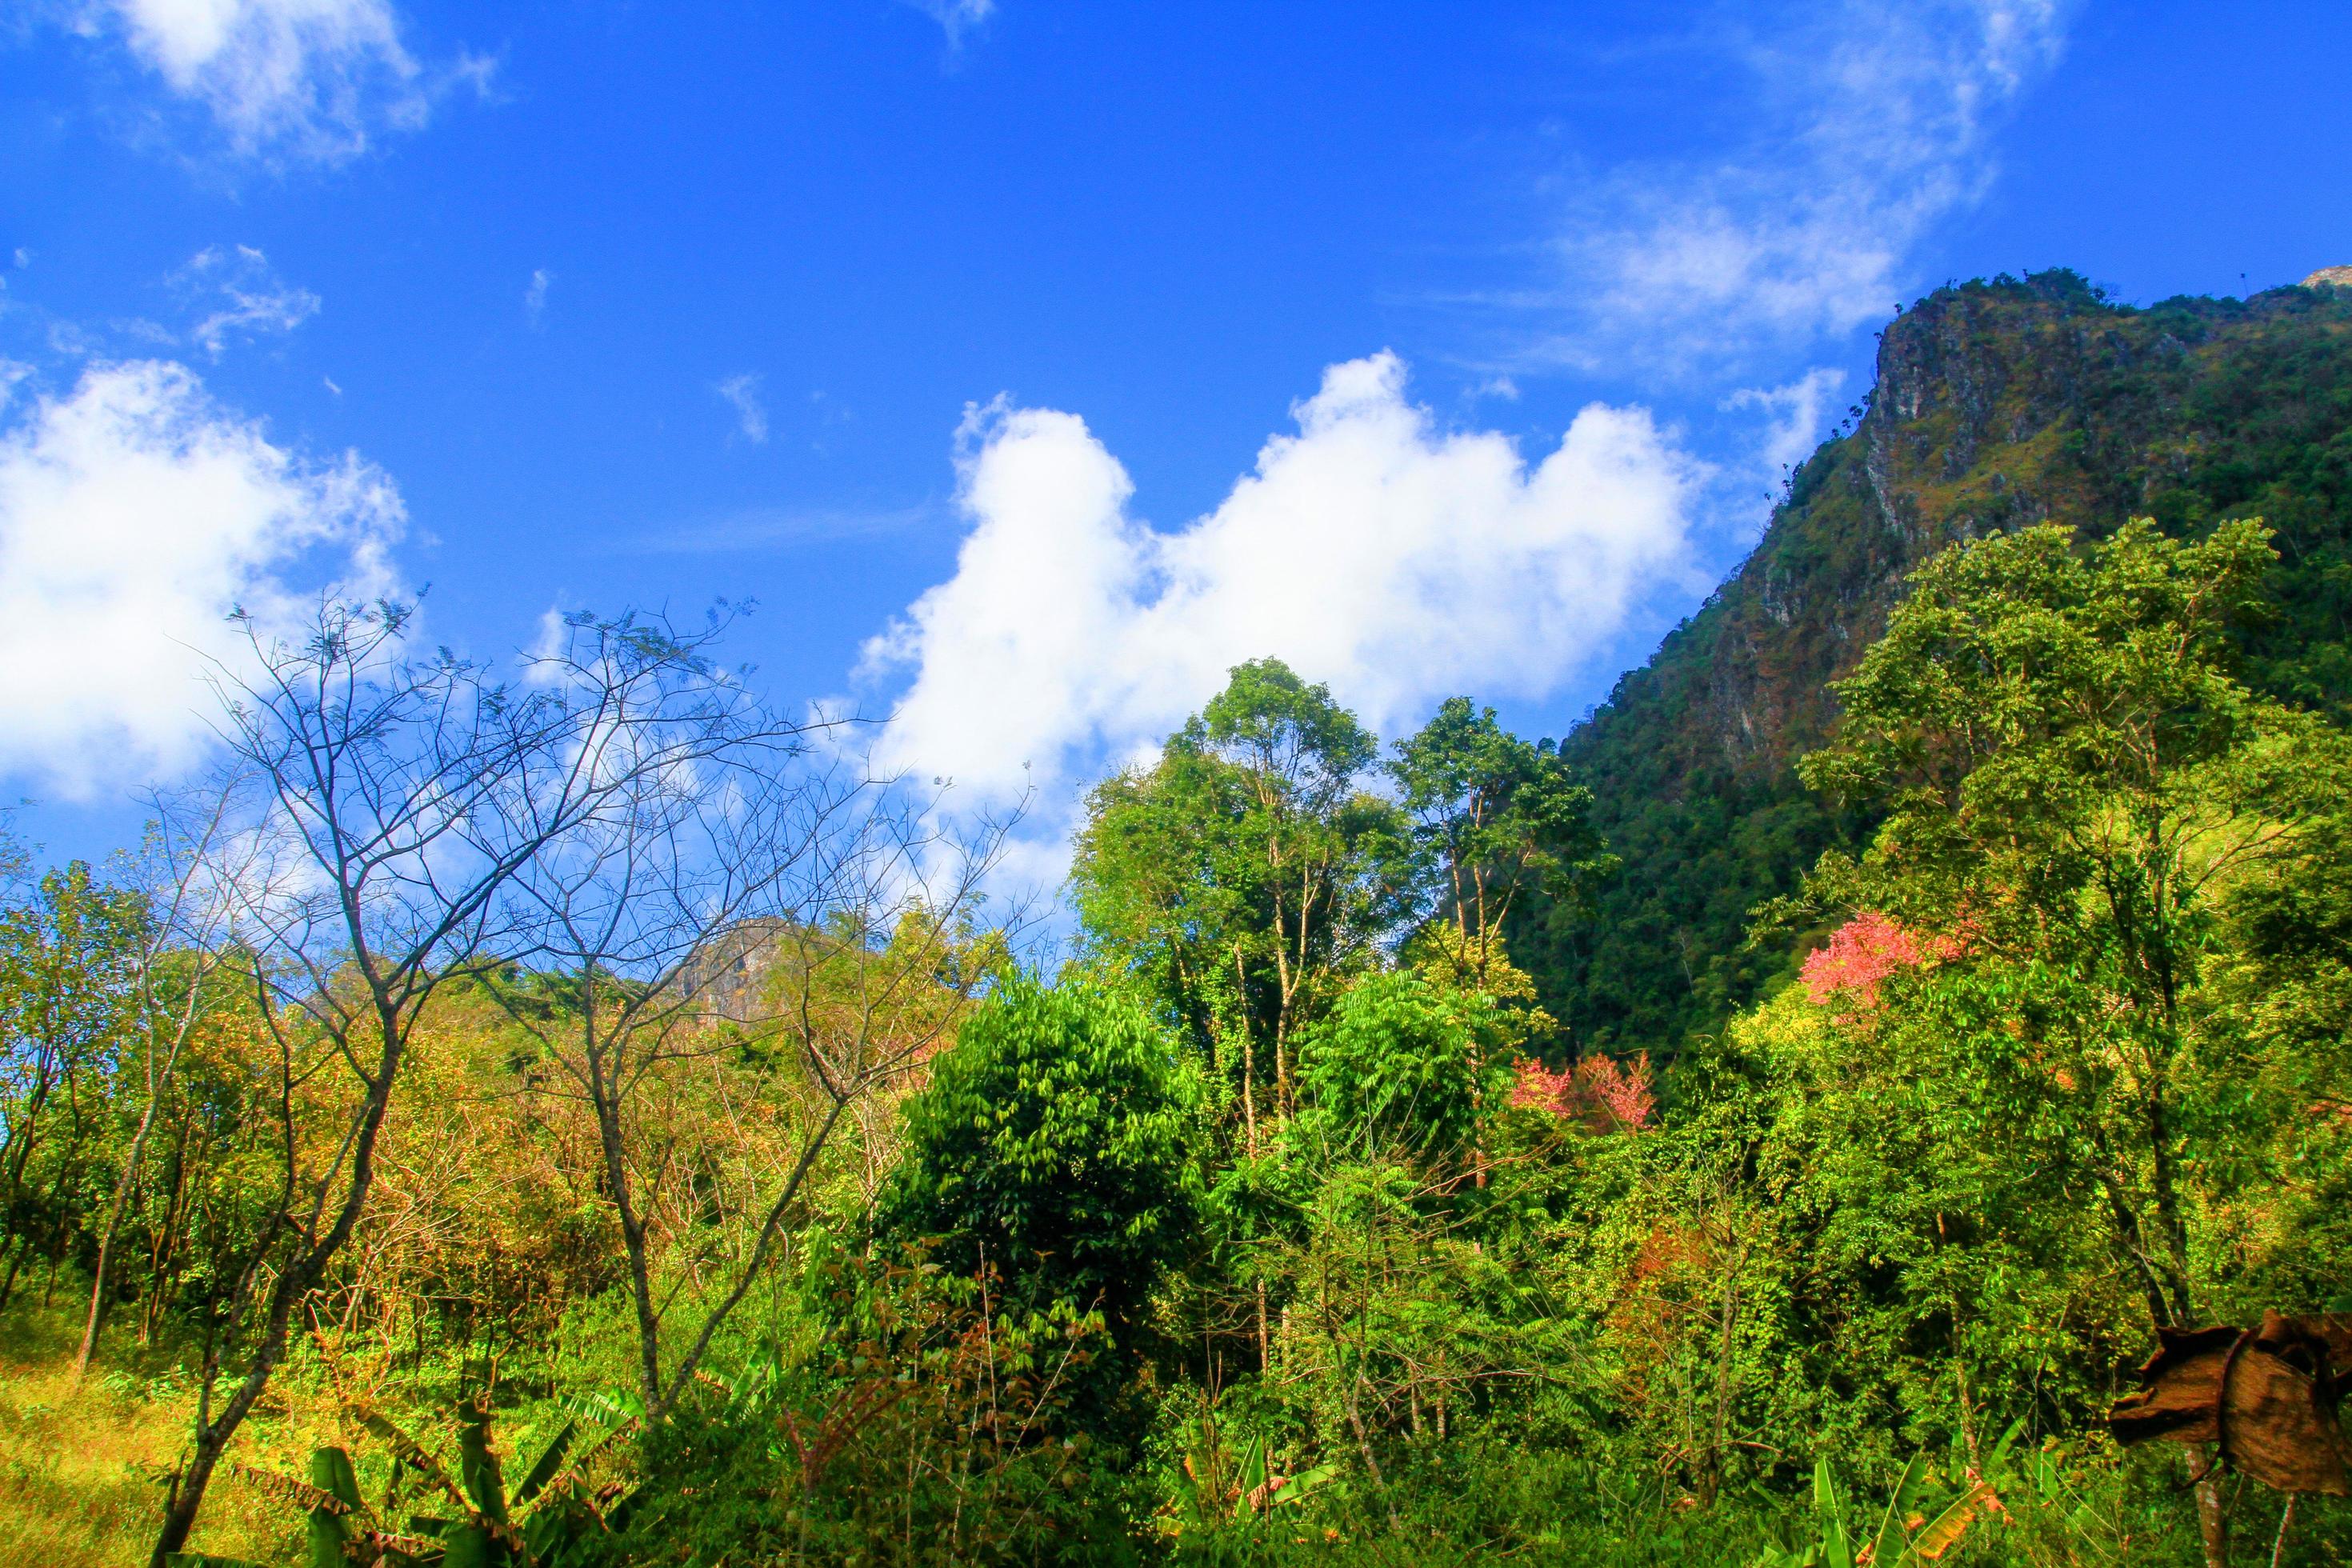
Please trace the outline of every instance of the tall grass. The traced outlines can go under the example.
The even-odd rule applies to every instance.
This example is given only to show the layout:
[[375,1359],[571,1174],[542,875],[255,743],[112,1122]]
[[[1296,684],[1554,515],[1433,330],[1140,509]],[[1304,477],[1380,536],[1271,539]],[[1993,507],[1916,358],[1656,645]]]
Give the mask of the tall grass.
[[[77,1313],[62,1304],[47,1309],[29,1298],[0,1317],[0,1563],[33,1568],[122,1568],[145,1563],[160,1521],[163,1477],[184,1444],[194,1409],[194,1353],[177,1346],[140,1347],[127,1331],[108,1345],[84,1379],[75,1379],[73,1366],[79,1329]],[[300,1524],[282,1506],[233,1482],[215,1489],[192,1546],[196,1550],[266,1562],[290,1561],[300,1549]],[[238,1456],[252,1463],[273,1464],[321,1415],[279,1401]]]

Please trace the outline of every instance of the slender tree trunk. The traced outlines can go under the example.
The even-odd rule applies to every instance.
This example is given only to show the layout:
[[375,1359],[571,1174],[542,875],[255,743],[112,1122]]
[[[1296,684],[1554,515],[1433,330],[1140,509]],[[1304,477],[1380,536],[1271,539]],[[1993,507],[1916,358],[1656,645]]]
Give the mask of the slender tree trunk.
[[38,1123],[53,1082],[48,1071],[45,1053],[33,1089],[28,1093],[25,1108],[10,1131],[22,1128],[21,1136],[12,1137],[7,1152],[7,1186],[4,1206],[0,1206],[0,1221],[12,1228],[9,1265],[5,1277],[0,1279],[0,1310],[4,1310],[12,1297],[14,1285],[26,1249],[31,1246],[29,1228],[18,1225],[18,1212],[22,1202],[24,1173],[38,1136]]
[[2170,1147],[2168,1119],[2160,1091],[2150,1095],[2147,1108],[2151,1163],[2151,1182],[2158,1226],[2165,1253],[2168,1291],[2175,1321],[2183,1327],[2192,1326],[2195,1310],[2187,1248],[2187,1226],[2178,1199]]
[[178,1058],[201,1014],[204,987],[212,965],[200,962],[190,979],[185,1005],[173,1016],[174,1026],[159,1068],[156,1060],[158,1013],[151,964],[142,970],[141,1019],[147,1040],[146,1100],[136,1132],[119,1174],[106,1225],[100,1236],[92,1282],[91,1300],[74,1373],[77,1382],[85,1375],[101,1330],[114,1247],[130,1197],[141,1176],[145,1149],[152,1131],[160,1105],[172,1084]]
[[95,1350],[101,1325],[115,1230],[120,1222],[124,1194],[119,1190],[105,1228],[101,1233],[93,1270],[92,1289],[73,1373],[77,1383],[85,1377]]
[[[284,1358],[295,1309],[319,1282],[354,1229],[372,1187],[374,1149],[406,1047],[405,1022],[388,1000],[378,1000],[376,1022],[384,1043],[351,1140],[351,1173],[343,1199],[328,1231],[301,1250],[280,1275],[272,1291],[267,1326],[249,1368],[217,1418],[206,1419],[202,1402],[188,1464],[172,1477],[162,1527],[151,1556],[151,1568],[166,1568],[171,1556],[184,1550],[218,1461]],[[294,1170],[289,1141],[288,1173]]]
[[142,1318],[141,1343],[151,1343],[161,1322],[164,1307],[175,1287],[181,1249],[194,1201],[189,1186],[188,1121],[182,1120],[170,1160],[171,1184],[160,1232],[151,1233],[149,1279]]
[[[793,1201],[851,1101],[847,1093],[836,1096],[822,1122],[810,1136],[784,1185],[768,1213],[733,1289],[706,1319],[698,1335],[671,1378],[667,1398],[673,1400],[691,1378],[722,1324],[749,1292],[764,1266],[769,1250]],[[649,1415],[658,1416],[666,1412],[667,1405],[649,1408]]]
[[[1243,1041],[1243,1094],[1244,1115],[1245,1144],[1250,1154],[1254,1156],[1257,1151],[1257,1123],[1255,1091],[1255,1058],[1253,1035],[1245,1029]],[[0,1305],[5,1305],[5,1291],[0,1291]]]
[[[86,1375],[101,1329],[114,1246],[129,1200],[143,1163],[143,1154],[154,1121],[162,1089],[151,1085],[147,1104],[118,1178],[108,1216],[100,1238],[93,1275],[90,1300],[74,1373],[77,1382]],[[178,1048],[175,1044],[172,1058],[167,1058],[163,1070],[163,1082],[167,1085]]]
[[8,1265],[5,1276],[0,1276],[0,1310],[4,1310],[12,1297],[14,1286],[26,1252],[32,1244],[29,1233],[21,1233],[12,1238]]
[[1702,1477],[1701,1502],[1712,1509],[1719,1493],[1732,1389],[1732,1352],[1738,1303],[1738,1273],[1737,1265],[1727,1285],[1718,1341],[1716,1395],[1706,1469]]
[[201,1411],[188,1463],[171,1478],[163,1527],[151,1557],[151,1568],[166,1568],[170,1556],[184,1550],[213,1475],[231,1439],[263,1392],[285,1352],[290,1328],[295,1273],[289,1271],[274,1290],[268,1326],[253,1362],[217,1418],[205,1419]]
[[1376,1489],[1385,1490],[1384,1479],[1360,1414],[1360,1398],[1364,1377],[1360,1367],[1349,1384],[1346,1411],[1362,1460]]
[[1241,1019],[1240,1030],[1243,1050],[1242,1087],[1247,1151],[1254,1156],[1258,1150],[1255,1093],[1255,1030],[1248,1018],[1247,974],[1239,943],[1232,949],[1237,985],[1236,1005]]
[[74,1173],[70,1156],[79,1142],[77,1137],[51,1185],[47,1206],[51,1218],[49,1229],[50,1246],[42,1296],[42,1308],[45,1312],[53,1303],[55,1284],[63,1256],[69,1244],[70,1228],[61,1218],[63,1194]]
[[649,1409],[659,1402],[662,1394],[659,1351],[659,1321],[653,1300],[644,1225],[635,1207],[617,1105],[613,1102],[601,1068],[592,1058],[590,1076],[607,1184],[611,1188],[625,1246],[638,1331],[641,1391]]

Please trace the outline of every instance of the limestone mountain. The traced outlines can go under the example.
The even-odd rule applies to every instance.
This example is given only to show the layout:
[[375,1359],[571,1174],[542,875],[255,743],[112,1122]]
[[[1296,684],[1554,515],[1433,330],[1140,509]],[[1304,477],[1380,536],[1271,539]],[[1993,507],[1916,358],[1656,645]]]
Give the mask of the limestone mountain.
[[1748,910],[1794,888],[1822,849],[1864,832],[1800,785],[1791,763],[1828,736],[1837,715],[1827,683],[1846,673],[1883,626],[1909,572],[1945,545],[2048,520],[2070,522],[2095,538],[2138,514],[2186,536],[2227,518],[2261,515],[2275,529],[2274,617],[2246,637],[2246,668],[2255,683],[2291,700],[2343,713],[2352,697],[2352,268],[2327,268],[2305,283],[2242,299],[2176,298],[2143,309],[2119,305],[2068,270],[1975,282],[1938,290],[1885,328],[1867,409],[1802,463],[1750,557],[1562,745],[1597,796],[1596,822],[1622,862],[1622,874],[1582,908],[1534,904],[1517,921],[1512,947],[1568,1031],[1569,1048],[1673,1048],[1760,993],[1793,961],[1787,947],[1743,948]]

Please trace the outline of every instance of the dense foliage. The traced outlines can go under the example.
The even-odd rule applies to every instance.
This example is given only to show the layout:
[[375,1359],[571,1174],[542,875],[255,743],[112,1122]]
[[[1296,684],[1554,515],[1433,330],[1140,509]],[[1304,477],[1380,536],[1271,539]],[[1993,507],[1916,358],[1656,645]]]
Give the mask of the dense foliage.
[[1150,1302],[1165,1267],[1181,1251],[1193,1221],[1187,1147],[1189,1083],[1172,1038],[1130,999],[1015,978],[966,1025],[955,1048],[940,1057],[928,1085],[906,1103],[898,1171],[877,1205],[876,1226],[887,1242],[920,1247],[936,1267],[990,1284],[1017,1321],[1041,1315],[1098,1318],[1108,1352],[1084,1381],[1091,1390],[1110,1375],[1103,1404],[1114,1403],[1149,1325]]

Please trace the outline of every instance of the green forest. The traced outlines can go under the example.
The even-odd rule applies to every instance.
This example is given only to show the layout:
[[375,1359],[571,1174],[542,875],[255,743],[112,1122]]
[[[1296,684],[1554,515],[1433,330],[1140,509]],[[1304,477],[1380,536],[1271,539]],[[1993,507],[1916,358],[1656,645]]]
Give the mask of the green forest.
[[154,801],[147,838],[104,863],[50,865],[10,837],[0,919],[0,1559],[21,1563],[555,1568],[845,1563],[2315,1564],[2352,1559],[2352,291],[2301,289],[2130,310],[2050,273],[1941,290],[1889,326],[1874,396],[1798,471],[1748,565],[1566,740],[1515,735],[1475,693],[1388,738],[1277,659],[1249,661],[1148,760],[1093,783],[1055,913],[996,892],[1018,823],[947,816],[924,788],[866,775],[842,724],[765,706],[723,661],[729,622],[574,615],[521,672],[417,647],[405,603],[327,604],[304,641],[252,633],[252,675],[221,677],[222,767]]

